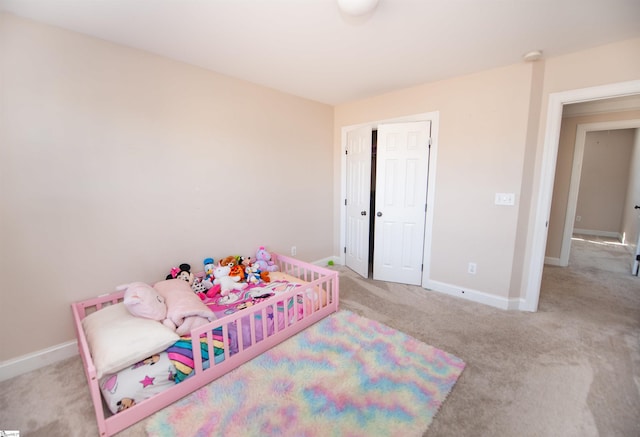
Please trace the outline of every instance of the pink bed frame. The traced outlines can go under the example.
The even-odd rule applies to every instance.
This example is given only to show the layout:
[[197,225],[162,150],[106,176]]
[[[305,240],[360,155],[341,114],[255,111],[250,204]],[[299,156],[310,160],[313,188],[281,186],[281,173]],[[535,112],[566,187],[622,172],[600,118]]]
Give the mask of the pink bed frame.
[[[280,271],[308,282],[303,291],[297,288],[215,321],[191,331],[195,365],[195,374],[182,382],[152,397],[116,414],[112,414],[103,404],[95,367],[89,349],[82,325],[82,319],[87,315],[106,306],[121,302],[124,292],[118,292],[79,302],[73,303],[72,308],[78,341],[78,346],[95,411],[100,436],[111,436],[134,424],[220,377],[334,312],[338,311],[339,293],[338,273],[333,271],[281,255],[272,254],[274,262],[279,266]],[[276,313],[275,305],[301,294],[306,297],[303,305],[293,298],[294,312],[284,311],[285,322],[282,328],[278,323],[274,323],[273,333],[256,343],[256,317],[249,317],[251,338],[250,346],[243,347],[246,342],[242,337],[241,322],[246,323],[248,315],[262,314],[262,332],[267,333],[267,308],[271,307],[272,313]],[[212,358],[209,369],[204,370],[198,339],[204,334],[209,340],[209,357],[214,356],[211,330],[222,326],[225,359],[216,365]],[[238,352],[230,356],[229,351],[228,328],[231,323],[238,323]],[[316,297],[311,300],[304,290],[312,290]],[[297,319],[291,314],[301,314]],[[322,293],[327,296],[317,296]]]

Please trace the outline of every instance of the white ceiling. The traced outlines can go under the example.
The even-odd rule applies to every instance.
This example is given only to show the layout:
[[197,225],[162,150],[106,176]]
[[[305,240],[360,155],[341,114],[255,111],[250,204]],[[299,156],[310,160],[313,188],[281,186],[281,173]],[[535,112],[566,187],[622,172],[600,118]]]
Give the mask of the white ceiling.
[[334,0],[0,0],[0,9],[22,16],[128,46],[141,49],[313,100],[330,104],[337,104],[423,83],[520,62],[524,53],[537,49],[543,50],[546,58],[598,45],[640,36],[640,0],[380,0],[377,9],[367,16],[355,18],[346,16],[339,11]]

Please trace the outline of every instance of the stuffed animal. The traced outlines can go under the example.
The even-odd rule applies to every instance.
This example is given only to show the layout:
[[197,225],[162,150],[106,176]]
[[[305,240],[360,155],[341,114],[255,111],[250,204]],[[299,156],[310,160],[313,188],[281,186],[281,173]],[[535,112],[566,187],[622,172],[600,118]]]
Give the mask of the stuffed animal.
[[205,294],[207,298],[214,299],[218,293],[219,294],[221,291],[221,285],[219,284],[214,284]]
[[232,256],[227,256],[220,261],[221,266],[229,266],[231,270],[229,274],[230,277],[238,277],[240,282],[243,282],[245,278],[244,267],[240,263],[240,257]]
[[181,279],[187,282],[191,285],[194,279],[194,275],[190,271],[190,265],[183,262],[178,268],[174,267],[171,269],[170,274],[166,276],[166,280],[171,279]]
[[278,266],[273,262],[271,258],[271,254],[262,246],[256,251],[256,262],[259,266],[260,270],[266,272],[271,272],[279,270]]
[[196,277],[191,285],[192,290],[203,300],[205,299],[205,295],[209,289],[213,288],[213,282],[204,278]]
[[227,296],[231,290],[242,290],[247,287],[248,284],[239,282],[240,277],[234,276],[229,276],[231,269],[229,266],[225,266],[219,263],[214,270],[214,285],[220,285],[220,294],[223,296]]
[[155,283],[153,287],[165,300],[167,307],[167,317],[162,323],[176,332],[180,336],[188,334],[193,329],[203,325],[215,319],[215,314],[193,293],[191,288],[187,282],[177,279],[170,279]]
[[232,267],[238,264],[238,260],[237,257],[233,256],[228,256],[224,258],[218,262],[223,266],[227,266]]
[[243,266],[245,269],[245,271],[247,267],[251,267],[254,263],[254,261],[250,256],[248,257],[240,257],[239,260],[239,264]]
[[243,266],[239,265],[236,265],[232,266],[230,271],[229,276],[233,277],[236,276],[238,277],[240,282],[244,282],[245,280],[245,272]]
[[256,263],[251,266],[249,266],[245,267],[246,281],[247,283],[254,284],[258,284],[261,280],[259,272],[259,268],[257,263]]
[[214,259],[212,258],[205,258],[203,262],[204,266],[205,280],[210,280],[212,283],[214,279],[213,273],[215,265],[214,264]]
[[125,306],[131,314],[135,316],[163,322],[166,318],[167,314],[167,307],[164,299],[154,288],[147,284],[140,282],[135,282],[128,284],[119,286],[116,290],[125,291],[123,301]]
[[196,278],[194,274],[190,270],[190,264],[184,263],[177,268],[172,268],[170,274],[166,276],[166,280],[173,279],[180,279],[188,283],[196,294],[204,301],[205,296],[204,295],[213,285],[212,281],[200,278]]

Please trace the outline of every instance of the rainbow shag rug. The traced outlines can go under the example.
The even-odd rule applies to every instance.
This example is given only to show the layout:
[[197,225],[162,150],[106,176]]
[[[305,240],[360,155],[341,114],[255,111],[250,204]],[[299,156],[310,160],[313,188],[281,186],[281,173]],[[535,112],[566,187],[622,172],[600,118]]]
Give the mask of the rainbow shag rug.
[[387,435],[420,436],[425,432],[464,368],[466,363],[455,356],[423,343],[396,330],[348,311],[340,310],[270,350],[152,416],[145,428],[151,436],[181,437],[230,436],[342,436]]

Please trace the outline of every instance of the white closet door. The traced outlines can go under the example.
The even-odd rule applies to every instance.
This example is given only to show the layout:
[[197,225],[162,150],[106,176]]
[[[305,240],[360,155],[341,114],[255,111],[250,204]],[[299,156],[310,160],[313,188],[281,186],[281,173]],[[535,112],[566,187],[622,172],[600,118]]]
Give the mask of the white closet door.
[[[635,248],[635,253],[634,257],[632,261],[632,274],[637,275],[635,276],[640,276],[640,262],[638,261],[640,254],[640,214],[637,218],[637,228],[636,226],[638,237],[637,242]],[[640,205],[635,205],[635,209],[640,209]]]
[[371,186],[371,156],[372,132],[370,126],[352,131],[347,133],[347,182],[346,191],[347,195],[346,216],[346,246],[345,265],[363,277],[368,277],[369,242],[369,229]]
[[426,212],[430,125],[429,121],[380,125],[378,129],[376,179],[374,260],[373,279],[417,285],[421,285]]

